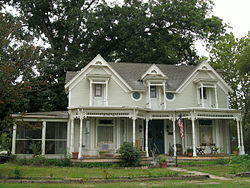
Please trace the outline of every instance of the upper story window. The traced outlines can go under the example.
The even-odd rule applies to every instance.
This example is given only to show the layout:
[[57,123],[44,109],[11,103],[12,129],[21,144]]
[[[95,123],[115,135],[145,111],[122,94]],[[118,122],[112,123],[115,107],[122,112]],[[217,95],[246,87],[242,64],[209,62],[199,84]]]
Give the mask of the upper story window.
[[103,95],[103,86],[100,84],[95,84],[94,87],[94,93],[95,97],[102,97]]
[[151,86],[150,89],[150,97],[153,98],[157,98],[156,86]]
[[[207,88],[205,87],[203,87],[203,99],[207,99]],[[202,99],[202,88],[199,88],[200,95],[200,99]]]

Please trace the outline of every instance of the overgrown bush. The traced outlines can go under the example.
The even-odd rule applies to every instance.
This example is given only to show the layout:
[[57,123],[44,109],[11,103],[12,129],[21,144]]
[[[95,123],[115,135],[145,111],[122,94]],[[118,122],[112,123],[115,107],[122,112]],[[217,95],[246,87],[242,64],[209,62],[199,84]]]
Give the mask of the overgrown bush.
[[139,166],[140,164],[141,159],[141,155],[139,151],[134,147],[133,146],[131,143],[123,143],[125,144],[121,145],[119,150],[118,151],[118,152],[121,156],[122,161],[123,159],[123,166]]

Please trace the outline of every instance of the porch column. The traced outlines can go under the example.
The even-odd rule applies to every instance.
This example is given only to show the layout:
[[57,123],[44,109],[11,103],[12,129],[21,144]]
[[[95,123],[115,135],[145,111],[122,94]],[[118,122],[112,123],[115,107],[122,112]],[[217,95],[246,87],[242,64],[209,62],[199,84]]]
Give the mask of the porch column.
[[243,130],[242,123],[242,119],[240,119],[240,123],[241,137],[241,150],[242,148],[241,153],[242,155],[245,154],[244,143],[243,136],[243,132],[242,128]]
[[67,157],[69,155],[70,149],[70,139],[69,141],[70,137],[70,119],[67,123]]
[[83,119],[84,118],[80,117],[80,129],[79,144],[78,155],[78,159],[81,159],[82,157],[82,139],[83,125]]
[[148,146],[148,124],[149,120],[146,118],[145,132],[145,145],[146,157],[149,157]]
[[70,138],[71,142],[70,140],[70,152],[71,156],[73,151],[74,153],[74,117],[71,117],[70,122],[71,123],[70,128],[71,126]]
[[151,98],[150,93],[150,83],[148,83],[148,108],[151,108],[151,103],[150,96]]
[[193,156],[196,157],[197,156],[196,151],[196,147],[195,136],[196,138],[195,131],[195,118],[193,117],[191,118],[192,122],[192,140],[193,152]]
[[133,122],[133,145],[135,148],[135,141],[136,143],[135,136],[135,131],[136,121],[136,117],[134,117],[132,118]]
[[239,152],[241,155],[242,149],[241,144],[240,131],[240,122],[239,118],[236,119],[237,123],[237,134],[238,144]]
[[46,121],[43,121],[42,124],[42,153],[41,151],[42,155],[45,155],[45,146],[46,132]]
[[174,115],[172,119],[173,127],[173,141],[174,149],[173,147],[174,151],[174,156],[176,156],[176,130],[175,121],[175,117]]
[[13,129],[12,142],[12,151],[11,152],[13,156],[15,154],[16,146],[16,134],[17,126],[15,122],[14,121]]

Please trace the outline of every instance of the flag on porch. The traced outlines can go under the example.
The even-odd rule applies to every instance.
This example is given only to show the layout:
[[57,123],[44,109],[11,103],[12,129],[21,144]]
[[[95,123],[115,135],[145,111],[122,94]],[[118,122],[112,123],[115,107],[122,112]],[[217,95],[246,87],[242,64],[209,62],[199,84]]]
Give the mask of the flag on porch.
[[180,133],[181,137],[184,137],[184,130],[183,123],[182,116],[180,115],[178,120],[177,123],[180,129]]

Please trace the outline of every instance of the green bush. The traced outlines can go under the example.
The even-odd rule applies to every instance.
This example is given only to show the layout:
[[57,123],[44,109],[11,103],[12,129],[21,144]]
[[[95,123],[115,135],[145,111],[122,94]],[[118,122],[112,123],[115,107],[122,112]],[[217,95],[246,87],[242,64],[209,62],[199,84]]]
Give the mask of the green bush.
[[118,151],[119,154],[120,152],[121,158],[123,161],[122,165],[125,166],[138,166],[140,165],[141,157],[140,152],[134,147],[133,146],[131,143],[123,143],[125,144],[121,145],[119,150]]
[[250,155],[246,154],[247,155],[238,156],[234,156],[230,158],[231,169],[231,173],[236,174],[234,173],[242,172],[246,172],[250,171]]
[[15,167],[14,174],[14,178],[16,179],[20,179],[22,175],[22,173],[20,169],[16,168]]

